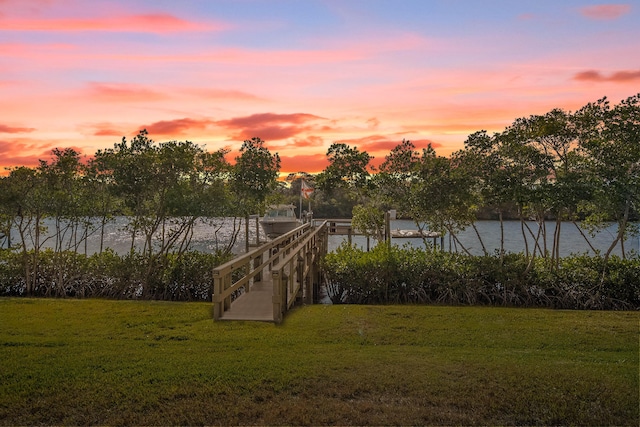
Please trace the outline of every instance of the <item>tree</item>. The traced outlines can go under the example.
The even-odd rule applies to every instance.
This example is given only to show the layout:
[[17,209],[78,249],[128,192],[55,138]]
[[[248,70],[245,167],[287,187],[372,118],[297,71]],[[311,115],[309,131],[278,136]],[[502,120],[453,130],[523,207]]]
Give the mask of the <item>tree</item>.
[[508,131],[513,138],[512,143],[529,147],[530,153],[528,157],[531,162],[529,169],[534,172],[535,181],[530,183],[531,187],[529,193],[532,197],[530,203],[541,227],[545,232],[544,221],[550,215],[556,220],[551,251],[551,259],[556,267],[559,263],[561,227],[563,222],[575,220],[580,201],[589,198],[589,187],[584,174],[584,160],[578,148],[577,137],[578,136],[573,115],[560,109],[554,109],[543,115],[535,115],[528,118],[517,119]]
[[[514,204],[510,192],[509,186],[511,179],[508,175],[509,169],[502,150],[500,134],[489,135],[483,129],[468,136],[464,148],[467,167],[472,170],[473,175],[477,181],[478,189],[479,204],[496,212],[500,223],[500,244],[499,253],[502,260],[504,255],[504,213]],[[488,254],[474,223],[474,228],[481,244],[484,254]]]
[[329,164],[316,178],[317,186],[323,191],[329,194],[337,189],[347,190],[353,198],[361,200],[366,196],[368,188],[371,184],[370,178],[373,167],[369,165],[373,158],[368,153],[359,151],[357,147],[352,147],[343,143],[333,143],[326,152]]
[[442,233],[448,232],[456,245],[468,253],[467,249],[458,241],[456,234],[473,223],[475,216],[475,202],[472,183],[467,169],[461,167],[462,153],[458,153],[450,158],[438,156],[430,144],[423,152],[421,157],[416,166],[416,178],[410,194],[411,216],[417,221],[424,222],[430,230]]
[[387,202],[399,210],[401,215],[410,215],[412,211],[411,206],[411,190],[417,178],[417,171],[420,160],[420,155],[415,149],[415,145],[408,140],[404,140],[391,150],[390,154],[386,156],[384,162],[380,165],[380,170],[376,177],[377,186],[380,192]]
[[588,176],[594,189],[593,198],[584,202],[582,207],[587,216],[584,222],[594,230],[606,226],[606,220],[614,220],[618,227],[618,232],[604,255],[606,261],[615,247],[621,243],[623,257],[625,253],[623,243],[627,235],[637,233],[635,227],[629,227],[629,220],[632,212],[637,212],[640,193],[640,93],[625,99],[612,108],[606,98],[585,106],[577,114],[579,118],[579,135],[581,147],[589,158]]
[[373,158],[367,153],[343,143],[332,143],[327,152],[329,164],[316,178],[317,187],[327,195],[331,195],[338,189],[342,190],[356,203],[351,212],[353,226],[366,235],[374,238],[379,242],[384,241],[384,223],[383,219],[385,210],[381,200],[377,197],[375,181],[371,178],[371,173],[375,169],[369,164]]
[[111,149],[97,152],[95,163],[97,176],[104,176],[116,195],[122,200],[127,213],[130,217],[128,228],[132,235],[131,254],[135,253],[135,238],[139,233],[144,239],[142,255],[146,260],[147,266],[143,287],[143,295],[150,295],[153,278],[167,260],[167,254],[174,253],[179,258],[189,247],[195,223],[201,216],[227,212],[227,194],[223,183],[229,178],[229,167],[224,158],[225,150],[214,153],[205,153],[201,147],[189,141],[171,141],[155,145],[144,129],[128,143],[125,137]]
[[[420,153],[416,151],[415,145],[408,140],[404,140],[393,148],[380,167],[380,171],[375,177],[376,186],[386,203],[397,209],[400,215],[409,217],[413,219],[418,230],[422,231],[426,227],[422,221],[423,217],[417,212],[418,208],[415,205],[417,199],[414,194],[420,186],[421,180],[419,172],[421,161]],[[423,238],[424,245],[428,247],[427,239]]]
[[232,170],[232,189],[237,199],[237,207],[244,216],[257,212],[262,212],[265,208],[264,204],[268,195],[276,189],[281,162],[278,153],[271,154],[260,138],[255,137],[244,141],[240,150],[240,155],[235,158],[236,163]]
[[18,167],[11,170],[9,176],[2,180],[1,197],[3,209],[6,215],[10,217],[13,222],[10,228],[18,232],[19,244],[12,247],[21,251],[25,285],[25,291],[27,295],[32,295],[36,292],[38,283],[38,271],[40,252],[44,244],[43,233],[44,229],[43,222],[50,200],[48,196],[41,170],[37,168]]
[[104,241],[106,225],[110,222],[114,220],[115,215],[121,212],[123,199],[116,196],[112,186],[111,166],[104,162],[109,162],[108,156],[98,155],[89,160],[83,178],[83,182],[84,194],[91,195],[85,202],[87,205],[87,209],[91,216],[100,220],[98,227],[99,228],[100,238],[98,253],[102,253],[104,249]]

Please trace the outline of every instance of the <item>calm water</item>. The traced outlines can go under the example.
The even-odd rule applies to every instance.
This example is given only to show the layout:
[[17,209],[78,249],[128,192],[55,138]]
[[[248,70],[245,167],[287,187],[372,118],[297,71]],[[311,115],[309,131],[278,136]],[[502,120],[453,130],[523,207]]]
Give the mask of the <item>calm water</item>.
[[[223,247],[231,238],[234,228],[233,218],[215,218],[208,222],[200,221],[195,225],[190,245],[190,249],[195,251],[210,252]],[[105,227],[103,248],[109,248],[120,254],[127,254],[131,247],[131,234],[124,229],[127,224],[127,217],[118,217],[112,222],[108,223]],[[100,248],[100,231],[97,227],[99,220],[95,220],[96,227],[89,236],[86,243],[87,253],[92,254],[98,252]],[[245,226],[243,220],[237,220],[236,228],[240,227],[238,239],[233,248],[234,253],[242,253],[245,249]],[[256,242],[256,227],[255,220],[251,220],[249,238],[251,242]],[[44,224],[50,235],[55,229],[54,221],[46,219]],[[11,237],[12,245],[20,243],[17,231],[13,230]],[[54,239],[50,238],[43,243],[43,248],[53,248],[55,244]],[[136,239],[136,247],[141,249],[143,244],[143,238],[139,235]],[[0,247],[6,247],[6,239],[0,239]],[[86,246],[83,244],[78,248],[78,252],[84,252]],[[266,236],[260,231],[261,240],[266,242]]]
[[[561,223],[560,256],[567,256],[573,254],[593,253],[583,237],[572,222]],[[491,254],[496,253],[500,248],[500,221],[478,221],[476,225],[486,249]],[[525,252],[524,239],[519,221],[504,221],[504,247],[507,252]],[[604,253],[613,241],[617,231],[617,226],[613,224],[593,237],[583,230],[594,248]],[[483,255],[482,247],[476,234],[472,227],[456,235],[461,242],[472,254]],[[631,250],[635,251],[634,257],[640,252],[640,239],[636,236],[625,241],[625,251],[629,257]],[[406,245],[424,247],[422,239],[410,238],[393,238],[392,243],[399,246]],[[391,221],[391,229],[416,229],[415,222],[408,220]],[[545,223],[547,230],[547,249],[551,250],[555,228],[555,222],[549,221]],[[330,248],[334,248],[341,244],[345,239],[340,236],[330,236]],[[359,236],[353,238],[352,242],[363,248],[366,248],[366,238]],[[444,247],[446,251],[452,247],[455,251],[455,243],[445,234],[444,241]],[[527,222],[534,234],[538,232],[538,225],[534,222]],[[527,232],[530,252],[533,250],[534,238]],[[620,255],[621,251],[619,244],[613,253]],[[542,236],[540,242],[542,248]]]
[[[200,222],[195,227],[190,249],[207,252],[223,246],[230,238],[233,231],[233,220],[229,218],[217,218],[211,223]],[[108,247],[121,254],[127,253],[131,246],[131,237],[123,228],[126,224],[126,218],[121,217],[106,226],[105,232],[104,247]],[[561,227],[561,257],[572,254],[593,253],[580,233],[572,223],[563,223]],[[500,249],[500,223],[496,221],[478,221],[476,225],[488,252],[494,253]],[[519,221],[505,221],[504,226],[504,243],[506,252],[524,252],[524,240]],[[593,245],[597,250],[604,252],[614,239],[617,228],[614,224],[592,237],[585,232]],[[458,238],[471,253],[481,255],[482,249],[474,230],[470,228],[458,234]],[[87,239],[87,250],[89,254],[97,252],[100,246],[100,233],[98,229]],[[243,252],[245,247],[245,228],[243,223],[235,223],[241,230],[233,250],[236,254]],[[628,256],[632,250],[636,257],[640,251],[640,240],[637,236],[625,241],[625,249]],[[250,220],[249,238],[252,243],[256,241],[256,235],[259,235],[261,241],[266,241],[266,236],[256,225],[255,220]],[[408,238],[395,238],[391,241],[396,245],[423,246],[422,239]],[[396,220],[391,222],[391,229],[416,229],[415,224],[408,220]],[[330,236],[328,249],[333,250],[346,240],[346,236]],[[546,222],[548,250],[551,250],[555,222]],[[352,242],[362,248],[366,248],[366,237],[354,236]],[[450,246],[456,249],[449,236],[444,236],[444,250],[449,250]],[[538,227],[535,222],[528,222],[529,226],[535,234]],[[12,234],[12,241],[15,245],[19,240],[15,230]],[[43,247],[53,247],[54,243],[52,238],[45,243]],[[529,248],[533,250],[533,238],[528,234]],[[50,231],[54,229],[53,222],[45,223]],[[6,239],[0,239],[0,245],[6,248]],[[618,245],[613,253],[620,255],[621,251]],[[142,243],[142,238],[137,238],[138,248]],[[84,245],[80,245],[79,251],[84,253]],[[371,241],[371,245],[376,243]]]

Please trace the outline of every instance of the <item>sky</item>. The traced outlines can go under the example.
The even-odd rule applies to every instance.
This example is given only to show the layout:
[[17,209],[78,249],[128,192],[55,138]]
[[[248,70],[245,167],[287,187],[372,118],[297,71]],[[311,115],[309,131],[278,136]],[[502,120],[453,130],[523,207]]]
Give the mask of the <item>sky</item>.
[[231,161],[247,138],[260,137],[272,153],[278,152],[282,162],[281,172],[319,172],[327,166],[326,150],[334,142],[346,143],[374,156],[376,165],[405,138],[421,149],[430,143],[444,157],[463,147],[468,135],[480,130],[498,133],[518,118],[545,113],[556,107],[570,112],[606,96],[614,104],[640,92],[640,0],[612,3],[584,0],[73,0],[0,0],[0,168],[37,165],[38,160],[51,160],[51,149],[71,147],[88,157],[146,129],[155,142],[190,140],[210,151],[228,147]]

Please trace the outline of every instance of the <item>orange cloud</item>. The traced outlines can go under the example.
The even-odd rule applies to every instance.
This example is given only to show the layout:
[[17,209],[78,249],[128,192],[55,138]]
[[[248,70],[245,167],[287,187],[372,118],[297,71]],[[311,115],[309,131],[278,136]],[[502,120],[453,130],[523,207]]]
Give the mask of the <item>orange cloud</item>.
[[630,12],[631,8],[630,4],[604,4],[600,5],[587,6],[580,9],[580,13],[584,16],[590,19],[601,20],[613,20],[618,18]]
[[[362,152],[366,152],[373,157],[369,163],[377,169],[391,151],[394,148],[402,142],[402,137],[398,135],[371,135],[360,138],[352,139],[343,139],[336,142],[344,143],[355,147]],[[418,139],[404,138],[410,140],[418,151],[426,147],[430,144],[435,149],[442,147],[442,144],[433,141],[429,139]]]
[[430,145],[435,149],[441,148],[442,144],[433,141],[428,139],[411,139],[410,141],[413,143],[416,148],[416,149],[420,150],[424,148],[426,148]]
[[365,151],[371,153],[379,154],[381,152],[385,153],[390,151],[401,142],[397,140],[392,140],[385,136],[374,135],[369,137],[361,138],[358,147],[361,151]]
[[[385,155],[402,142],[403,137],[397,138],[384,135],[372,135],[354,139],[340,140],[339,142],[355,146],[361,151],[372,153],[379,155],[381,154]],[[441,145],[428,139],[409,139],[414,145],[418,149],[426,148],[427,144],[431,144],[433,148],[437,148]]]
[[86,126],[82,126],[83,130],[88,132],[95,136],[114,136],[119,137],[124,136],[122,130],[117,128],[113,123],[103,122],[99,123],[91,124]]
[[301,138],[295,138],[291,141],[284,144],[280,147],[287,148],[302,148],[313,147],[311,148],[323,147],[325,142],[323,138],[316,136],[311,135]]
[[18,127],[14,127],[0,124],[0,133],[22,133],[33,132],[36,128]]
[[221,30],[229,28],[227,24],[200,23],[188,21],[167,13],[152,13],[150,14],[126,15],[95,18],[63,19],[7,19],[0,21],[0,30],[27,31],[54,31],[59,32],[94,31],[123,32],[166,33]]
[[3,168],[18,166],[34,167],[38,165],[40,159],[46,159],[50,157],[51,151],[51,143],[34,142],[27,140],[0,140],[0,167]]
[[601,72],[594,70],[589,70],[583,72],[577,73],[573,78],[574,80],[583,81],[608,82],[627,82],[636,80],[640,80],[640,70],[634,71],[619,71],[615,72],[608,76],[603,75]]
[[311,154],[309,155],[280,155],[281,163],[281,173],[289,173],[303,171],[310,173],[318,173],[325,169],[329,164],[325,154]]

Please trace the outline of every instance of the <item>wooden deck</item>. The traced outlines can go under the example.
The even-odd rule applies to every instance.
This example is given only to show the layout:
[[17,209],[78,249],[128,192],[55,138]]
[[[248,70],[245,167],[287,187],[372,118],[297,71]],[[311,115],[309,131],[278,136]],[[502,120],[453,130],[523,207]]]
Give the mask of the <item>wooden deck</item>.
[[219,320],[237,320],[264,321],[273,322],[274,318],[272,298],[273,294],[273,283],[270,272],[263,271],[262,275],[263,280],[255,283],[251,286],[249,291],[236,298],[230,308],[223,313]]

